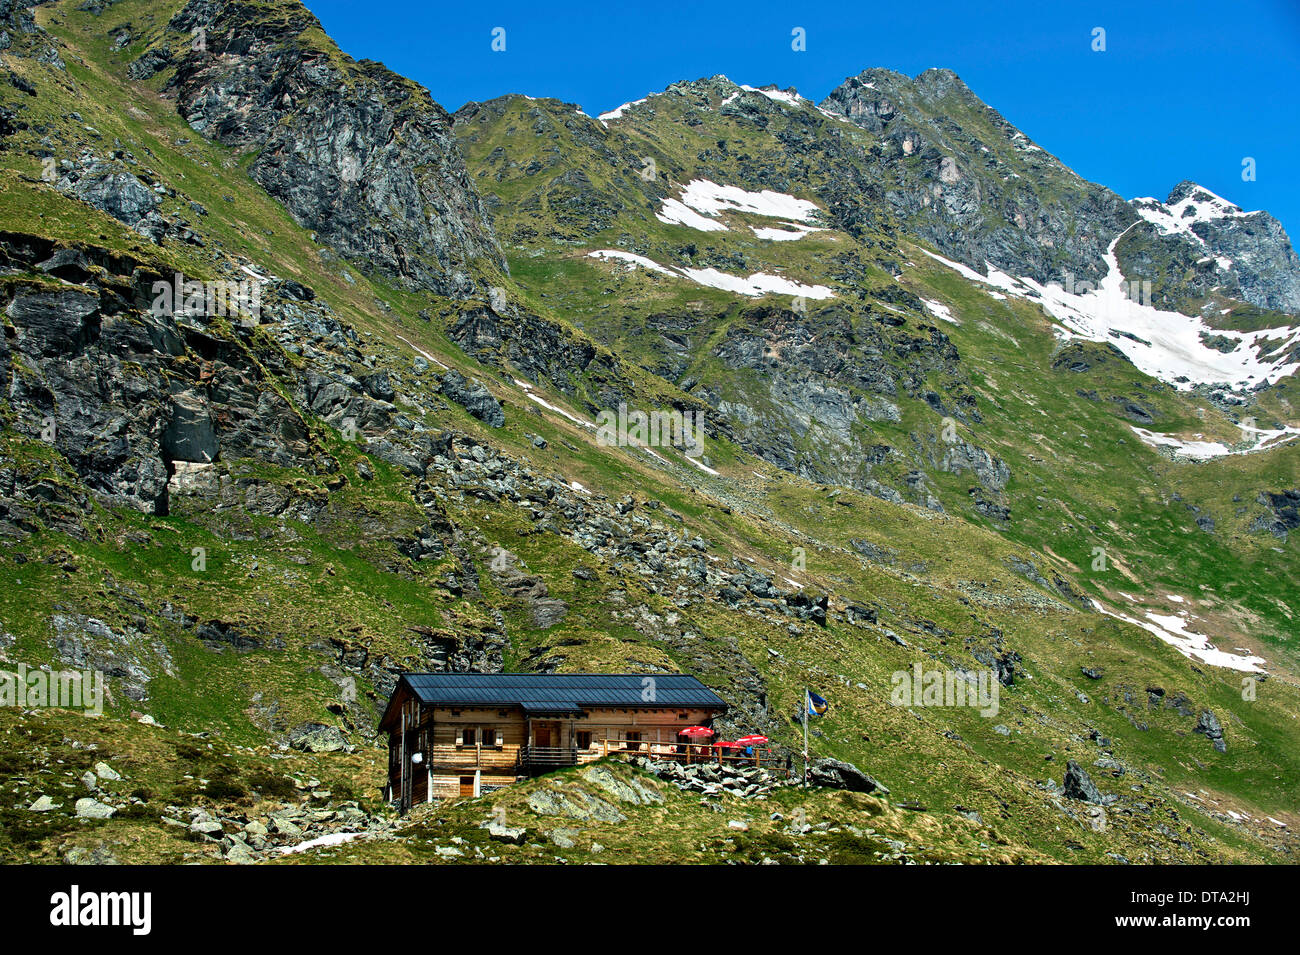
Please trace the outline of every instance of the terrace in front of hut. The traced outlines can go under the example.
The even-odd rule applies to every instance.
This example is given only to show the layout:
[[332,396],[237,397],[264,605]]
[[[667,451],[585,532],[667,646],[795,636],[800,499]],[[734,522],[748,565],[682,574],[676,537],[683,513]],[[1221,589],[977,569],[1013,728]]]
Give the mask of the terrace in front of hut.
[[727,744],[713,741],[712,720],[727,710],[727,703],[693,676],[681,674],[417,673],[400,677],[378,728],[389,735],[388,799],[400,802],[402,808],[439,798],[472,796],[545,772],[621,753],[686,762],[712,760],[760,764],[766,751],[762,736]]

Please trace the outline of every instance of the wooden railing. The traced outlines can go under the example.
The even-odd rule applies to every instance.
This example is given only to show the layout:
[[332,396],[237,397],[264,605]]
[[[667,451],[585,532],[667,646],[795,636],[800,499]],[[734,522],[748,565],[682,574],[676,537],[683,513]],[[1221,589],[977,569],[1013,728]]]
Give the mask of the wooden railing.
[[581,748],[574,746],[457,746],[449,744],[436,745],[426,754],[427,766],[436,774],[440,771],[457,772],[477,769],[528,774],[581,764],[612,755],[639,755],[655,760],[670,760],[685,764],[708,763],[741,766],[771,765],[774,761],[770,748],[754,747],[749,754],[740,748],[722,748],[710,743],[684,743],[618,738],[602,738],[592,746]]
[[710,743],[675,743],[639,740],[613,739],[601,739],[601,756],[616,754],[642,755],[653,760],[670,760],[685,764],[702,763],[760,766],[765,759],[770,764],[774,761],[770,748],[753,747],[751,753],[746,753],[745,748],[719,747]]
[[440,744],[431,747],[426,757],[430,765],[436,772],[439,767],[462,769],[497,769],[508,771],[514,768],[517,762],[517,752],[519,748],[515,746],[505,746],[500,748],[493,746],[457,746],[453,744]]
[[575,747],[535,746],[521,746],[518,752],[519,766],[530,769],[548,769],[576,765],[585,751],[580,751]]

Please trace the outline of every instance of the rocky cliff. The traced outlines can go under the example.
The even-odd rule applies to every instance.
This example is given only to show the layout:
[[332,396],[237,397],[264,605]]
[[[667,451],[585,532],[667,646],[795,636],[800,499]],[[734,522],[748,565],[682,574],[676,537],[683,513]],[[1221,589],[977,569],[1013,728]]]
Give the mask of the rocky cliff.
[[1192,182],[1184,181],[1174,188],[1163,202],[1150,198],[1132,199],[1132,206],[1144,220],[1122,244],[1120,262],[1128,279],[1149,281],[1160,292],[1156,303],[1166,307],[1184,306],[1217,297],[1235,298],[1265,309],[1294,314],[1300,313],[1300,260],[1280,222],[1265,211],[1247,212]]
[[[810,734],[828,782],[849,760],[882,780],[900,807],[853,802],[864,816],[911,819],[925,857],[1164,862],[1280,859],[1297,851],[1293,814],[1297,528],[1295,381],[1236,389],[1232,405],[1139,369],[1120,345],[1159,343],[1164,326],[1082,340],[1044,310],[1051,289],[997,284],[932,252],[1054,279],[1124,228],[1156,241],[1139,211],[1075,180],[977,105],[949,73],[907,80],[875,74],[825,112],[790,90],[746,88],[719,76],[680,84],[597,119],[558,101],[512,96],[460,110],[453,129],[419,87],[341,55],[297,3],[63,0],[31,6],[0,2],[10,43],[0,102],[0,664],[101,670],[111,690],[104,717],[0,706],[7,770],[0,774],[0,856],[7,860],[244,861],[379,812],[385,755],[374,726],[399,673],[412,670],[693,672],[731,704],[720,733],[764,732],[783,755],[803,744],[797,709],[810,686],[832,702]],[[703,833],[733,862],[737,829],[690,794],[679,826],[630,821],[622,845],[644,844],[647,823],[664,838],[656,859],[695,859]],[[702,447],[608,436],[595,416],[622,403],[632,412],[702,414]],[[892,699],[895,678],[923,671],[968,685],[993,677],[1001,712]],[[212,294],[157,300],[179,273],[203,287],[252,283],[257,307],[215,308]],[[582,798],[558,776],[512,792],[555,811]],[[454,808],[472,830],[486,804],[469,798]],[[496,253],[475,192],[504,242]],[[1235,239],[1192,228],[1222,251]]]
[[908,230],[948,255],[983,271],[986,261],[1011,274],[1029,276],[1041,282],[1063,282],[1066,273],[1093,280],[1105,273],[1102,257],[1109,241],[1135,219],[1124,201],[1108,189],[1083,180],[985,104],[950,70],[930,69],[912,79],[890,70],[869,69],[839,85],[820,105],[871,132],[878,139],[870,148],[873,170],[880,175],[886,203]]
[[360,265],[392,276],[413,287],[461,297],[484,287],[483,276],[504,272],[504,264],[479,198],[469,181],[451,133],[451,119],[420,86],[371,61],[355,62],[336,49],[306,9],[296,2],[257,3],[240,0],[191,0],[168,24],[167,36],[135,62],[132,75],[143,79],[155,70],[175,66],[167,87],[184,119],[199,133],[254,155],[248,173],[323,242]]

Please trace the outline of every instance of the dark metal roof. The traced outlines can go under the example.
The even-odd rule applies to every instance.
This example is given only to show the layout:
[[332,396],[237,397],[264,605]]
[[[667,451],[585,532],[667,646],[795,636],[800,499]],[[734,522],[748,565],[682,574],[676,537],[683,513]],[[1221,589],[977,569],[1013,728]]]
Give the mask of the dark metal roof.
[[589,706],[662,707],[690,706],[725,709],[727,703],[693,677],[680,674],[635,674],[419,673],[403,675],[403,679],[423,704],[446,705],[521,706],[530,711],[573,712]]
[[528,715],[536,716],[549,715],[570,715],[582,713],[582,708],[576,704],[535,701],[525,701],[519,704]]

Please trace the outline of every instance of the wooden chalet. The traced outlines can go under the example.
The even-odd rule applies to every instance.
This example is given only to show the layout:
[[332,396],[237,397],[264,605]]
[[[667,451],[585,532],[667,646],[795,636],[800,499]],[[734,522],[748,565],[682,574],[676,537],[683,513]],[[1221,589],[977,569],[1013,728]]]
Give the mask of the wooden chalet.
[[378,728],[390,736],[388,799],[399,800],[403,808],[436,798],[475,795],[545,771],[595,760],[612,752],[640,752],[650,756],[690,755],[692,741],[678,732],[686,727],[709,724],[728,704],[692,676],[674,674],[421,673],[401,676]]

